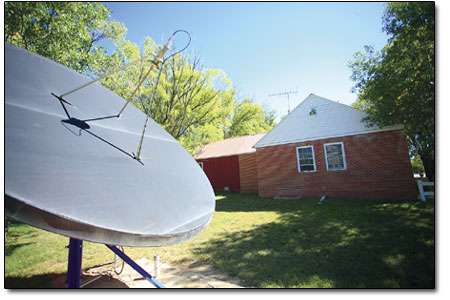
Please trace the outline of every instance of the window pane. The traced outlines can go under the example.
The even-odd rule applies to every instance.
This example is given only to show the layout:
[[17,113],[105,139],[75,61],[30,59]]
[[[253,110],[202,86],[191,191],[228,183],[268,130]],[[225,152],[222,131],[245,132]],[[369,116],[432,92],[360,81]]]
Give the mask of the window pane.
[[298,153],[299,169],[302,173],[302,171],[315,171],[314,162],[313,152],[313,148],[311,147],[306,147],[304,148],[298,148]]
[[300,167],[301,171],[314,171],[314,166],[312,165],[303,165],[303,166],[301,165]]
[[304,162],[304,164],[311,165],[313,165],[313,159],[306,159]]
[[340,144],[336,144],[332,145],[327,145],[326,148],[326,152],[328,164],[328,168],[331,169],[344,169],[344,162],[342,149],[342,145]]

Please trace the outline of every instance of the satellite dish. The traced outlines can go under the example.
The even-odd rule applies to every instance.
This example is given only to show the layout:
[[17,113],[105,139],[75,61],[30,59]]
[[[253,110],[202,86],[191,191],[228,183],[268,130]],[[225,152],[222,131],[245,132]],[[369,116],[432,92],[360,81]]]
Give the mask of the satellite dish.
[[175,244],[191,238],[204,230],[211,220],[215,206],[214,193],[207,177],[192,157],[171,135],[150,119],[145,132],[139,159],[134,154],[139,143],[146,115],[130,104],[118,119],[116,114],[124,106],[125,100],[97,83],[88,86],[63,98],[56,96],[87,83],[90,79],[46,58],[11,45],[5,44],[5,212],[6,216],[39,228],[77,239],[113,245],[132,246],[161,246]]

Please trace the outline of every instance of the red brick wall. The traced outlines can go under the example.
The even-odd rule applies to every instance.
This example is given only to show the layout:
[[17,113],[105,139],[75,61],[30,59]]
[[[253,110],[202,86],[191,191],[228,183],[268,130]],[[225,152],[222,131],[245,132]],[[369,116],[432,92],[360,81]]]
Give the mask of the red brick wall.
[[[407,200],[412,199],[417,199],[417,192],[409,157],[405,135],[403,131],[387,131],[382,132],[326,139],[260,148],[256,151],[257,162],[258,192],[261,197],[287,196],[320,197],[324,195],[340,198],[382,198]],[[323,143],[343,142],[347,166],[347,170],[327,171]],[[314,149],[316,168],[316,172],[298,172],[296,152],[296,147],[313,145]]]
[[241,193],[253,193],[258,194],[258,183],[257,172],[256,157],[256,153],[251,153],[249,154],[244,154],[239,156],[239,165],[240,181]]

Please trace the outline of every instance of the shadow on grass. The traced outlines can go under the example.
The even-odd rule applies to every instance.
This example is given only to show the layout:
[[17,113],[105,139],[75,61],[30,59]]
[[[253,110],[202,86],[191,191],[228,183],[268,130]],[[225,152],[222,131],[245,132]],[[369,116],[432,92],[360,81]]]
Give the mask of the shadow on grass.
[[28,245],[31,245],[31,243],[27,243],[19,242],[24,238],[31,239],[37,237],[37,233],[33,231],[31,227],[16,221],[11,220],[9,224],[10,227],[15,227],[15,230],[8,230],[7,234],[5,234],[5,239],[19,241],[14,243],[5,243],[5,256],[11,256],[14,252],[16,250]]
[[5,252],[5,256],[11,256],[14,252],[15,250],[19,249],[24,246],[30,245],[33,243],[20,243],[12,244],[8,243],[7,245],[5,242],[5,249],[4,247]]
[[221,193],[216,195],[216,211],[233,212],[273,211],[280,212],[292,211],[293,207],[295,207],[295,203],[299,203],[298,200],[274,200],[270,198],[262,198],[256,195],[252,194],[226,193]]
[[[38,275],[27,277],[6,277],[4,284],[5,289],[51,289],[55,288],[60,289],[67,288],[66,280],[67,278],[67,274],[53,274],[48,274]],[[103,276],[97,280],[95,276],[89,275],[83,275],[80,284],[88,283],[88,281],[95,279],[95,281],[84,286],[83,288],[129,288],[126,284],[119,280],[108,276]]]
[[222,212],[245,211],[275,211],[280,214],[277,221],[260,226],[255,229],[224,234],[208,242],[208,246],[195,248],[196,254],[207,254],[215,267],[240,278],[251,286],[260,287],[305,287],[364,288],[435,288],[434,203],[384,201],[372,200],[327,199],[320,206],[317,199],[285,200],[262,199],[255,196],[240,196],[223,194],[217,201],[216,211]]
[[24,237],[29,238],[33,238],[37,236],[36,232],[29,226],[25,224],[21,223],[17,221],[11,220],[9,224],[9,227],[14,227],[14,230],[9,230],[9,228],[7,234],[6,232],[6,237],[9,238],[22,238]]

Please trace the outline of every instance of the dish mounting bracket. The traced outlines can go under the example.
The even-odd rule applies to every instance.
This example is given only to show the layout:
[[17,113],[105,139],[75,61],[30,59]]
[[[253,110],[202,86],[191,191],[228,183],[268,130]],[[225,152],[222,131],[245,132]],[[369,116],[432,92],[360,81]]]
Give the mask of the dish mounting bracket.
[[[70,238],[69,246],[68,267],[67,283],[69,288],[80,288],[80,284],[82,265],[82,241],[74,238]],[[147,272],[117,247],[116,246],[106,245],[109,249],[126,262],[135,270],[157,288],[164,288],[164,286],[154,277]]]

